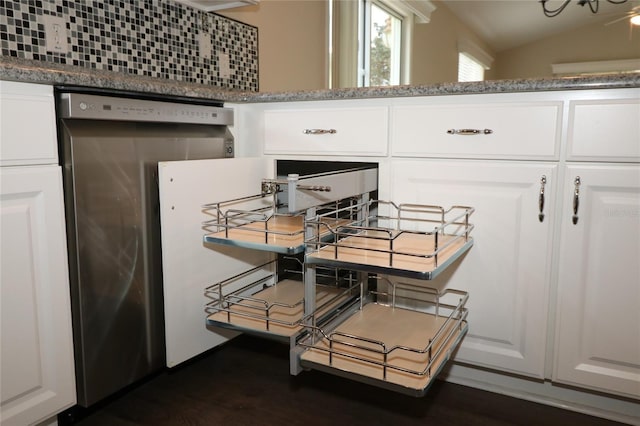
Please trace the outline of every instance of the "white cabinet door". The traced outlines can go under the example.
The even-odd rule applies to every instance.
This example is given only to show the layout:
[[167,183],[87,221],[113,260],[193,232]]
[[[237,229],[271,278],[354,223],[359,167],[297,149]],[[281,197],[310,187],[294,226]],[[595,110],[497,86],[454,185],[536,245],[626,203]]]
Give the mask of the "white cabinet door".
[[[391,196],[395,202],[412,202],[445,206],[458,205],[474,206],[476,210],[472,216],[474,245],[464,257],[433,281],[424,284],[466,290],[469,294],[469,331],[455,356],[455,360],[476,365],[540,378],[544,377],[544,366],[547,329],[547,312],[553,220],[553,206],[556,166],[551,164],[499,162],[417,160],[393,160],[391,175]],[[546,177],[544,215],[543,222],[539,220],[539,198],[542,176]]]
[[204,246],[203,239],[205,232],[201,224],[208,218],[203,212],[203,205],[260,193],[260,184],[263,178],[274,177],[273,162],[251,158],[163,162],[159,163],[159,186],[161,206],[162,249],[167,366],[172,367],[224,342],[236,334],[227,330],[206,328],[205,288],[268,261],[270,257],[268,253],[234,247]]
[[52,416],[75,403],[76,399],[66,244],[62,199],[62,187],[60,166],[0,167],[1,187],[0,210],[1,228],[1,278],[1,413],[2,425],[25,425],[39,422]]
[[[571,165],[567,167],[563,215],[561,219],[561,238],[556,333],[554,379],[557,381],[640,399],[640,165],[603,165]],[[577,223],[573,223],[573,200],[575,189],[575,179],[580,177]]]

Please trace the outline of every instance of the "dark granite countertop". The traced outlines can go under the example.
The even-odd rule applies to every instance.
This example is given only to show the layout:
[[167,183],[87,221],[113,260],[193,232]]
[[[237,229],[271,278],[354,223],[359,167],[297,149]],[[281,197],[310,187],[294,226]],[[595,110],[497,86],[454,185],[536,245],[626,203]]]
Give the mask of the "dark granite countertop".
[[228,102],[242,102],[246,103],[378,98],[391,97],[430,96],[462,94],[528,92],[592,89],[597,88],[619,88],[640,87],[640,73],[600,76],[487,81],[467,83],[444,83],[416,86],[403,86],[282,92],[249,92],[231,91],[220,87],[92,69],[60,64],[0,56],[0,79],[45,84],[75,86],[205,99],[212,99]]

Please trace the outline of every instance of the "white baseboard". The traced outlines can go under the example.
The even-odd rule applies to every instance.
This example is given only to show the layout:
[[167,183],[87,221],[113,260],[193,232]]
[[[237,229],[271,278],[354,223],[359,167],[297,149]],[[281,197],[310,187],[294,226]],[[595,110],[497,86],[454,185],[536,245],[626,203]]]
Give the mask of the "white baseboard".
[[513,397],[611,420],[636,426],[640,426],[640,401],[613,397],[556,385],[548,381],[539,381],[503,374],[459,364],[452,363],[439,377],[450,382]]

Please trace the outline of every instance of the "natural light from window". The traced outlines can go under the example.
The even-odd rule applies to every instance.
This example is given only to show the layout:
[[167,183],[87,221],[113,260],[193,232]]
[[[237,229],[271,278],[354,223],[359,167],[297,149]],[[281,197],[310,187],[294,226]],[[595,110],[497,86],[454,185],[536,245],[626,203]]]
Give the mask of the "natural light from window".
[[366,48],[364,52],[364,69],[361,82],[361,86],[386,86],[400,84],[402,48],[402,18],[380,4],[365,0],[365,32],[364,39]]
[[461,52],[459,54],[458,77],[458,82],[464,82],[483,81],[485,68],[480,62],[476,60],[471,56],[465,53]]

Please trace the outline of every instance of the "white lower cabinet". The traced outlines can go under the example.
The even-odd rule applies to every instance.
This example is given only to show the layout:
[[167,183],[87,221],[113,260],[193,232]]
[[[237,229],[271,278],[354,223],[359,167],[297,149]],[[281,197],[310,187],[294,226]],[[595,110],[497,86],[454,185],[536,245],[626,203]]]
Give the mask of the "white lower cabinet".
[[0,201],[1,239],[1,387],[1,406],[0,417],[2,426],[35,424],[51,417],[76,402],[71,324],[71,317],[60,166],[54,165],[0,167],[1,188]]
[[[372,163],[297,161],[277,161],[275,175],[260,157],[209,160],[163,162],[159,165],[168,358],[171,366],[205,349],[204,344],[220,344],[227,333],[240,331],[290,344],[290,372],[297,375],[304,369],[316,369],[415,396],[424,395],[466,332],[466,293],[453,289],[441,292],[430,289],[429,280],[445,271],[474,244],[469,228],[458,224],[460,220],[468,224],[473,208],[458,207],[446,212],[431,205],[398,207],[370,197],[378,190],[378,168]],[[400,283],[392,285],[374,274],[385,274],[416,279],[422,286]],[[206,322],[181,315],[189,303],[196,314],[207,313]],[[234,185],[198,185],[198,181],[220,182],[225,178]],[[203,345],[180,348],[202,335]],[[204,298],[210,302],[201,309]]]
[[[474,247],[430,284],[439,288],[456,288],[468,293],[468,331],[454,355],[455,362],[442,377],[451,381],[634,424],[640,424],[640,192],[638,122],[640,88],[623,89],[402,98],[370,100],[372,104],[332,101],[331,108],[370,106],[388,107],[388,151],[374,148],[368,151],[340,148],[317,150],[324,160],[336,160],[352,154],[351,161],[361,161],[374,154],[380,165],[379,198],[400,203],[473,206]],[[299,106],[313,110],[313,103],[288,103],[281,105],[239,105],[238,136],[253,141],[252,150],[264,154],[276,153],[291,159],[314,153],[291,142],[272,152],[273,134],[264,130],[275,117],[281,118]],[[574,179],[580,175],[578,222],[573,224]],[[351,120],[350,130],[366,127],[368,122]],[[365,140],[354,130],[358,142]]]
[[[438,286],[460,289],[469,293],[468,316],[469,331],[455,356],[455,361],[543,379],[547,333],[547,319],[553,218],[557,165],[549,163],[457,161],[394,159],[391,164],[390,183],[391,195],[396,202],[409,203],[432,203],[440,205],[462,204],[474,207],[473,221],[474,248],[433,282]],[[540,220],[540,198],[543,176],[546,181],[544,185],[544,203]]]
[[[1,341],[0,361],[0,424],[23,426],[49,421],[58,413],[76,403],[76,395],[69,284],[61,170],[57,157],[53,87],[43,85],[0,81],[0,104],[2,108],[0,132],[0,296]],[[35,115],[39,118],[37,125],[29,125]]]
[[[0,80],[0,95],[1,99],[0,108],[0,166],[7,166],[41,164],[54,164],[58,162],[57,145],[55,139],[56,129],[53,90],[51,86],[3,81]],[[34,117],[38,117],[37,125],[31,125]]]
[[481,98],[474,96],[467,96],[457,103],[457,97],[438,98],[434,100],[426,99],[424,105],[403,105],[392,108],[391,150],[394,156],[466,158],[507,159],[516,157],[534,160],[545,160],[557,158],[559,142],[562,102],[556,101],[506,102],[495,98],[490,102],[478,103]]
[[346,107],[341,103],[331,102],[320,102],[321,107],[317,107],[318,102],[298,103],[294,110],[286,103],[283,109],[269,109],[264,112],[264,154],[280,155],[285,154],[346,156],[344,155],[375,156],[387,155],[388,109],[384,106],[368,106]]
[[568,117],[569,130],[567,136],[567,159],[571,161],[636,161],[640,161],[640,90],[630,90],[619,96],[608,96],[605,90],[603,95],[597,96],[588,96],[584,99],[570,101]]
[[563,194],[564,207],[560,221],[561,242],[560,246],[555,354],[553,377],[554,381],[634,398],[640,398],[640,165],[584,164],[567,165]]

